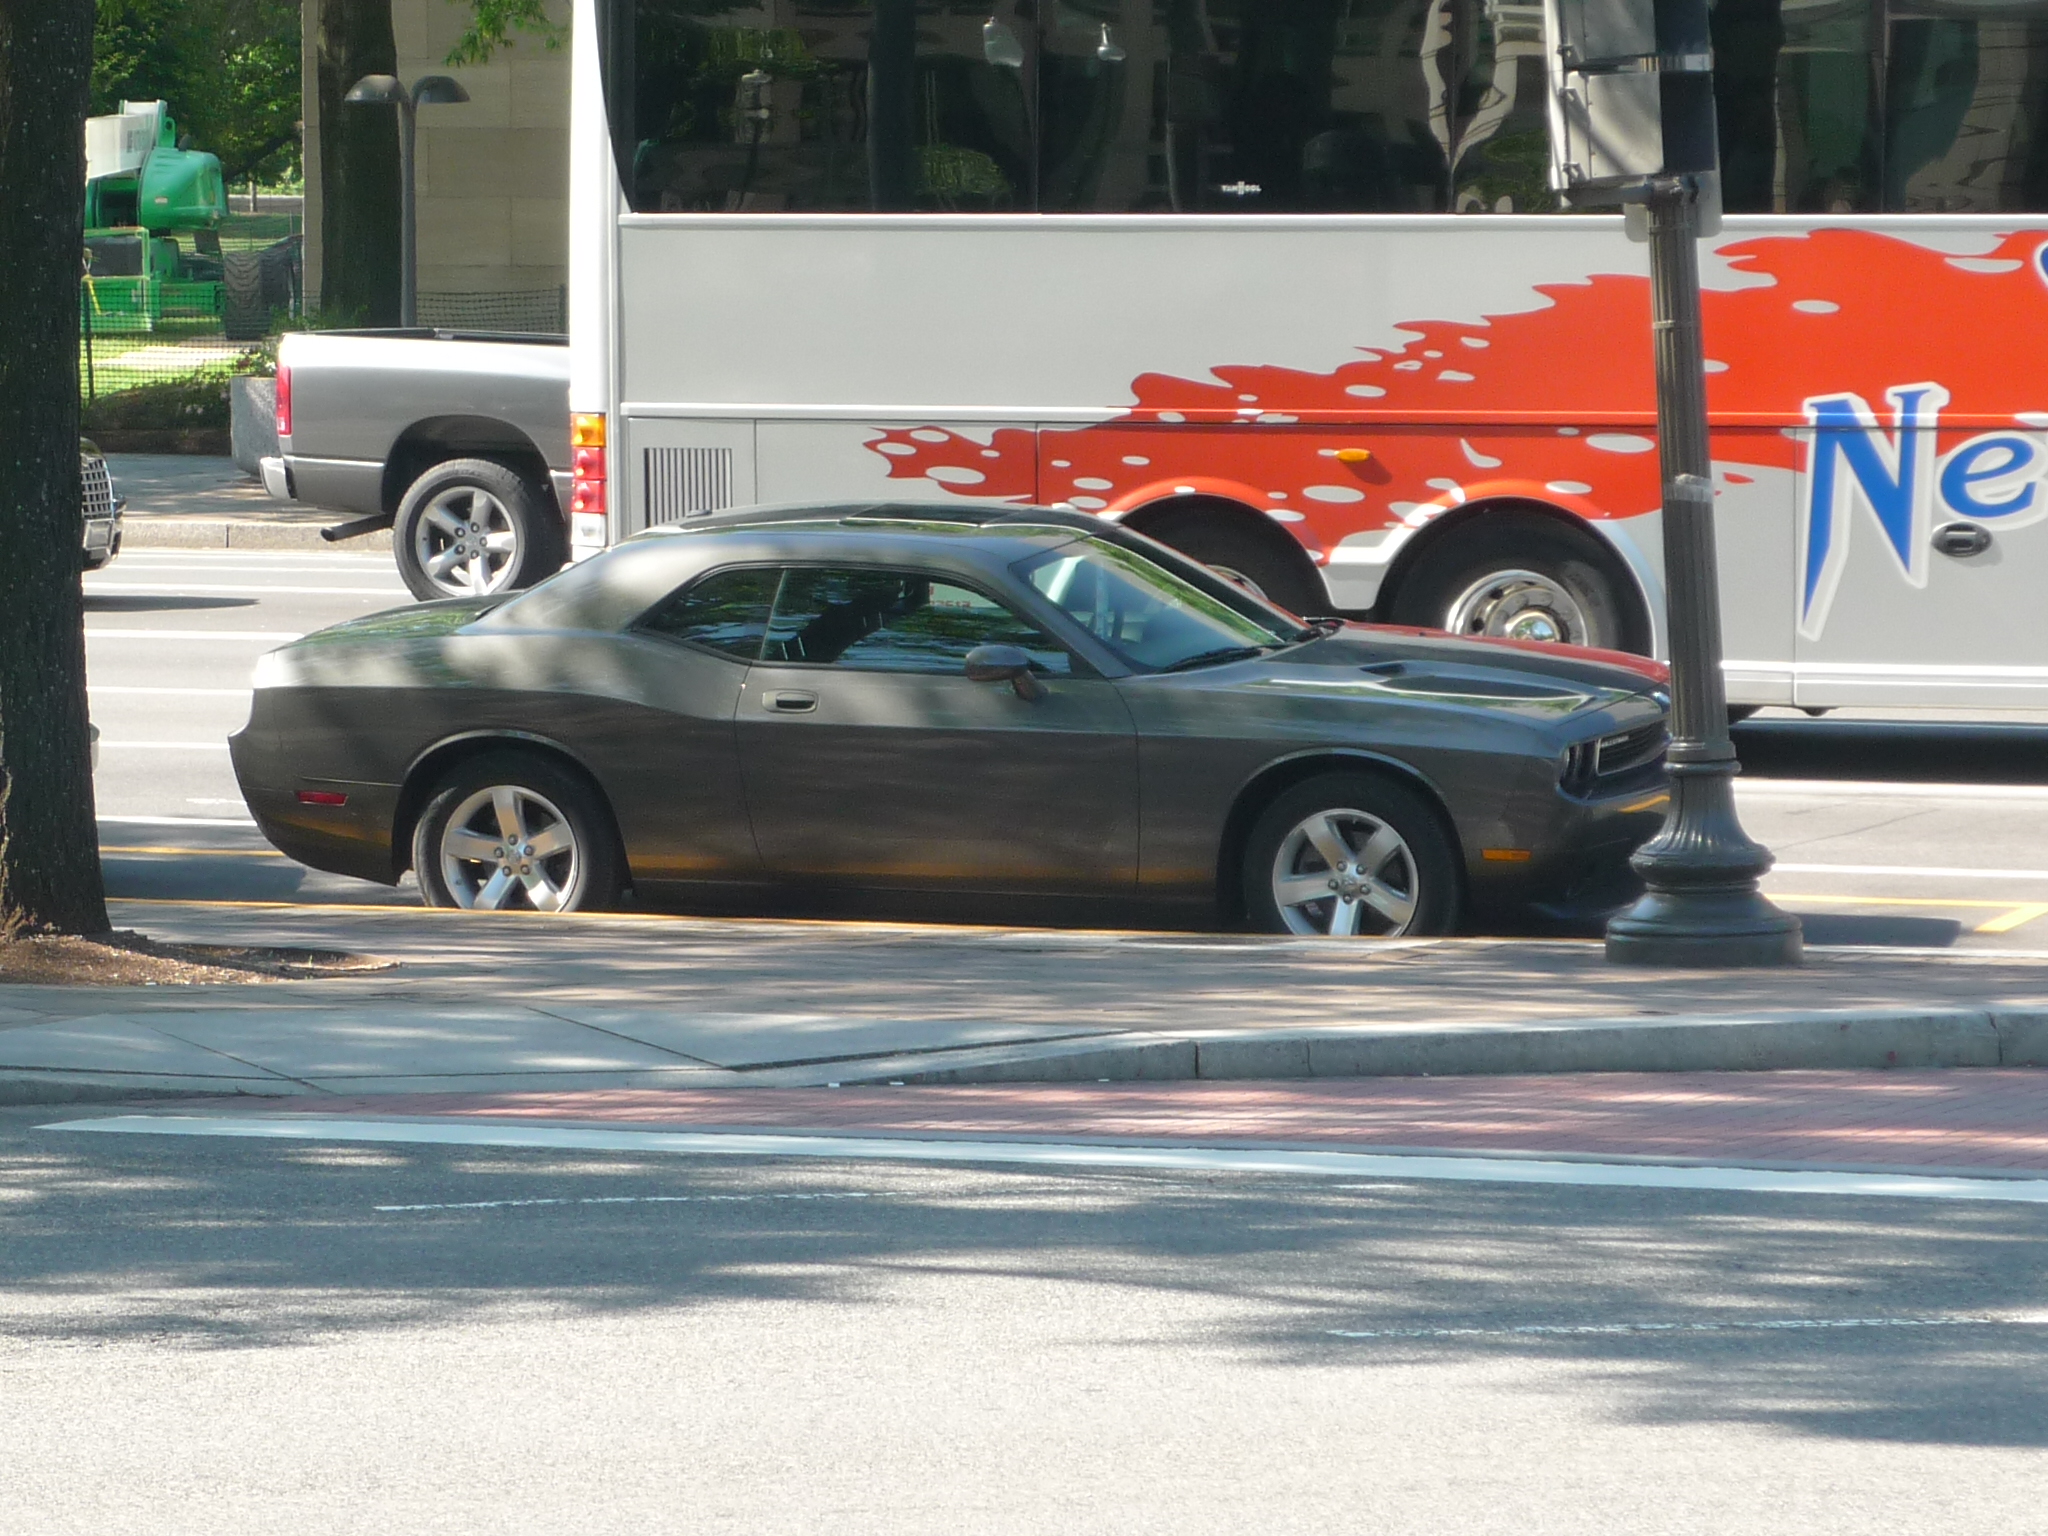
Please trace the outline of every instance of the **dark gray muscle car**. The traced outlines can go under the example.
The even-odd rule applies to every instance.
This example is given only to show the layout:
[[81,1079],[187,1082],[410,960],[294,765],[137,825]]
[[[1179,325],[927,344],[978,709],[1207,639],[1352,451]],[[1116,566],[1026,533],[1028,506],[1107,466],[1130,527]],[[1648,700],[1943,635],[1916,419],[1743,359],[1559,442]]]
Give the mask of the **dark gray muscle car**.
[[1439,934],[1523,909],[1588,916],[1633,894],[1627,856],[1659,826],[1666,799],[1664,669],[1637,657],[1322,620],[1306,625],[1151,541],[1082,515],[1022,507],[936,517],[929,507],[871,506],[756,510],[650,531],[516,596],[430,604],[341,624],[268,654],[259,665],[250,724],[230,744],[245,799],[272,843],[310,866],[392,883],[411,867],[432,905],[570,911],[749,885],[1123,897],[1275,932],[1379,936]]

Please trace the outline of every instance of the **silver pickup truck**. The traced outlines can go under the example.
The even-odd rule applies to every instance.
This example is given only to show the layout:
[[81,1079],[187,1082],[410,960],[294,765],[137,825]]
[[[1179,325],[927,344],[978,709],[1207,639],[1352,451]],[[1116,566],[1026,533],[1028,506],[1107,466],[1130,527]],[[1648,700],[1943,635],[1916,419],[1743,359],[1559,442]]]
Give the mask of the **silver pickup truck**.
[[295,333],[281,343],[277,376],[279,455],[262,460],[263,480],[271,496],[356,517],[325,532],[337,539],[390,526],[397,569],[420,599],[487,594],[531,584],[558,569],[565,558],[570,471],[567,338],[411,329]]

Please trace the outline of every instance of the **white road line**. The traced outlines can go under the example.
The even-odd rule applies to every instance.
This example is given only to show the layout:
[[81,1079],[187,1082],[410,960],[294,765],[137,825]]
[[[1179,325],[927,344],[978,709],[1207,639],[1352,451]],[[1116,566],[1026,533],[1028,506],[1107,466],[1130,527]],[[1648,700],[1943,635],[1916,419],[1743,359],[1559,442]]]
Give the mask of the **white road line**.
[[252,693],[252,687],[225,688],[153,686],[102,685],[88,683],[88,693],[92,695],[121,696],[231,697],[243,699]]
[[1736,786],[1738,797],[1771,798],[1808,798],[1871,797],[1917,799],[2048,801],[2048,785],[2026,785],[1820,780],[1737,778]]
[[237,584],[202,582],[157,583],[141,582],[88,582],[83,586],[86,597],[134,593],[168,593],[193,594],[410,597],[404,588],[378,587],[306,586],[266,584]]
[[1810,863],[1781,862],[1773,866],[1773,873],[1864,875],[1948,879],[2048,881],[2048,869],[2039,870],[1984,868]]
[[761,1201],[806,1201],[867,1199],[875,1197],[866,1192],[796,1192],[735,1195],[636,1196],[534,1198],[452,1203],[384,1205],[372,1207],[376,1212],[397,1213],[455,1210],[473,1210],[551,1206],[692,1203],[741,1203]]
[[120,741],[103,739],[100,744],[103,749],[114,750],[229,751],[228,742]]
[[1327,1336],[1350,1339],[1441,1339],[1471,1337],[1645,1335],[1680,1333],[1704,1333],[2008,1326],[2038,1326],[2048,1321],[2048,1317],[2035,1315],[1985,1316],[1924,1318],[1807,1318],[1730,1321],[1505,1326],[1492,1328],[1402,1328],[1367,1330],[1324,1329]]
[[128,1115],[53,1123],[40,1129],[295,1140],[536,1148],[703,1155],[1243,1172],[1407,1180],[1948,1199],[2048,1204],[2048,1179],[2000,1179],[1721,1167],[1551,1162],[1519,1158],[1409,1156],[1347,1152],[949,1140],[768,1133],[681,1132],[463,1122]]
[[85,635],[88,640],[99,639],[223,641],[251,641],[281,645],[302,638],[302,633],[264,630],[201,630],[86,626]]

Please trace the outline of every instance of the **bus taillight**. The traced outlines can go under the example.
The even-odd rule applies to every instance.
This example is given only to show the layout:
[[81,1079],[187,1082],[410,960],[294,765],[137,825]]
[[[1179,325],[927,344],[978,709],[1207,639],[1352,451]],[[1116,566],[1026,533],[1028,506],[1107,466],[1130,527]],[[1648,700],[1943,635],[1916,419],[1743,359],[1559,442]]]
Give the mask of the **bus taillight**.
[[571,559],[581,559],[604,548],[608,541],[607,512],[607,420],[606,415],[577,413],[571,417],[572,482],[570,513]]

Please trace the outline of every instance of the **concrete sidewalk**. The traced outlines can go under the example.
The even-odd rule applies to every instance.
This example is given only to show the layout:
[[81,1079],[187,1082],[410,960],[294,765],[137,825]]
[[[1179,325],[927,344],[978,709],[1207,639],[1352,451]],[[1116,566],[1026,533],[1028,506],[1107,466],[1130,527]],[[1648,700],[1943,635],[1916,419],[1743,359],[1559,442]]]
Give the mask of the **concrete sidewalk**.
[[321,528],[347,520],[349,516],[271,499],[262,485],[244,476],[232,458],[173,454],[110,454],[107,461],[118,493],[129,501],[123,524],[123,548],[221,548],[371,552],[390,550],[389,529],[330,544],[320,537]]
[[117,902],[116,924],[178,941],[340,948],[398,959],[398,969],[355,979],[196,989],[0,987],[0,1101],[45,1102],[151,1093],[252,1093],[308,1096],[533,1089],[722,1088],[827,1084],[1151,1081],[1580,1072],[2048,1065],[2048,956],[1815,950],[1804,968],[1777,974],[1611,969],[1594,942],[1423,939],[1382,944],[1150,933],[627,916],[554,919],[420,910]]

